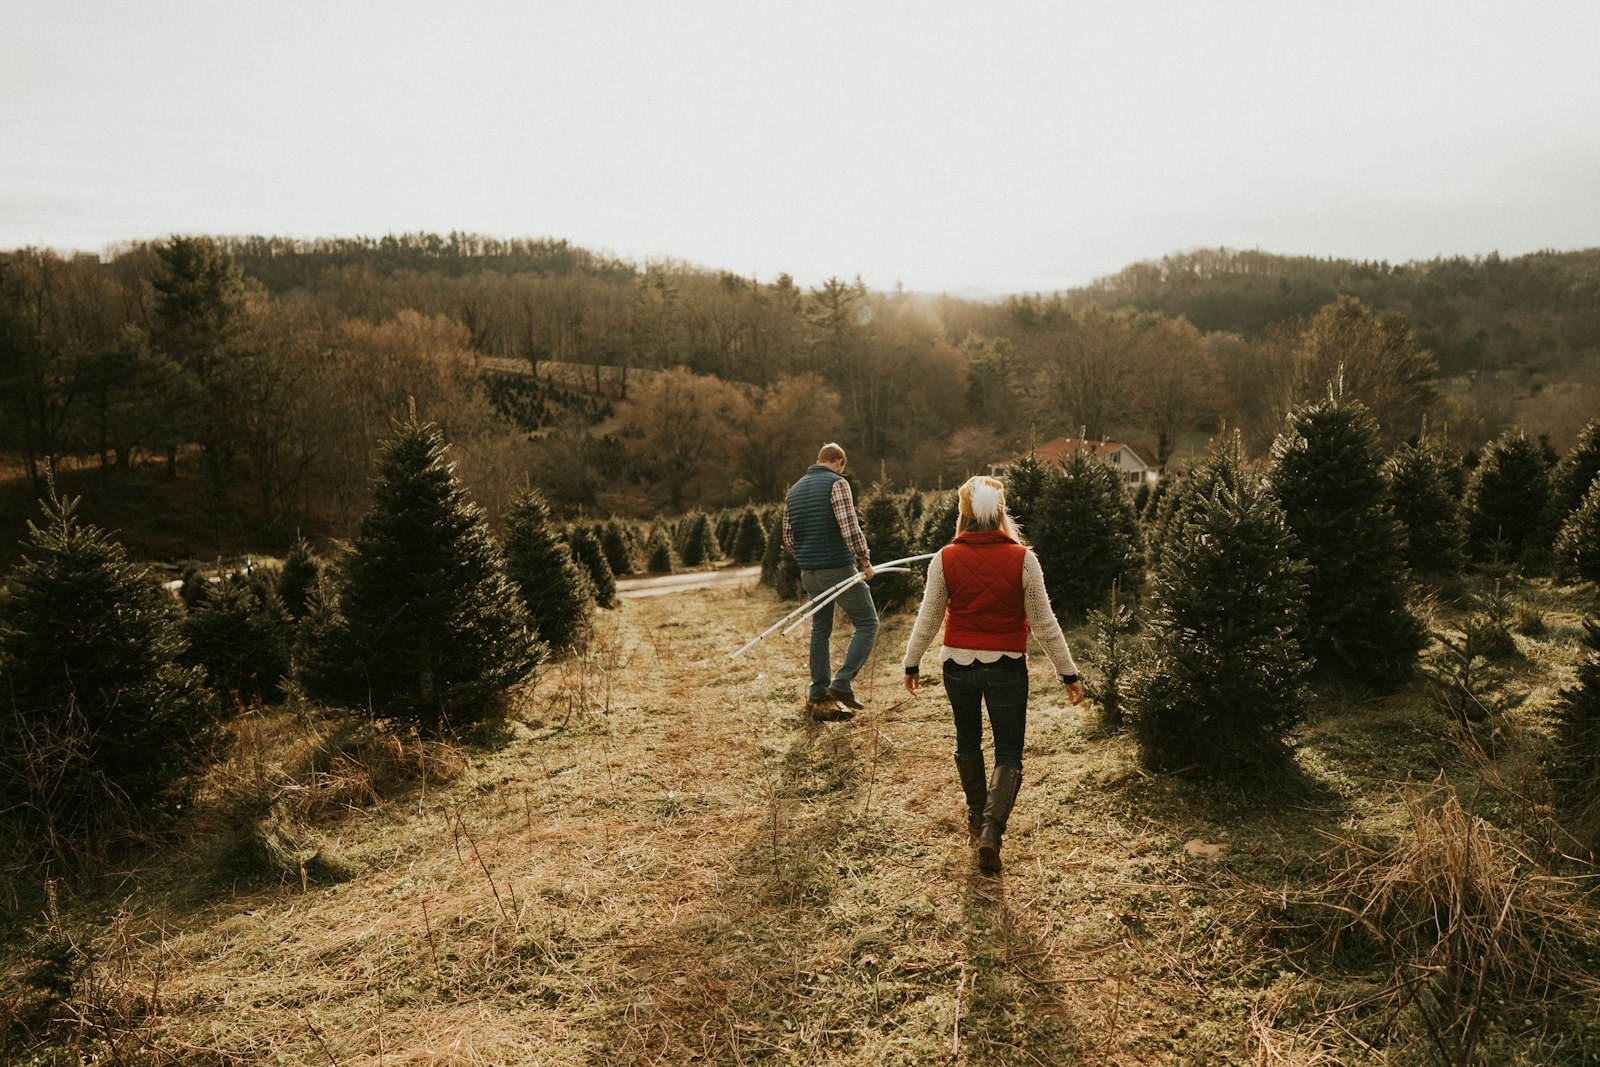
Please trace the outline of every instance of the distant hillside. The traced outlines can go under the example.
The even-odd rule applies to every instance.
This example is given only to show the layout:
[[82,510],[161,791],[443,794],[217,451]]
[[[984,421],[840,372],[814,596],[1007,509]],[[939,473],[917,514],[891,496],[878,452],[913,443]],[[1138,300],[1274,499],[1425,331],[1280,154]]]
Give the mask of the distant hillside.
[[1069,294],[1071,301],[1111,308],[1127,307],[1184,317],[1203,331],[1232,331],[1248,337],[1260,336],[1282,322],[1309,315],[1342,294],[1355,295],[1373,309],[1403,313],[1424,344],[1437,354],[1443,374],[1516,367],[1532,370],[1569,369],[1579,361],[1600,356],[1600,252],[1599,248],[1569,252],[1542,252],[1509,259],[1458,257],[1403,264],[1282,256],[1257,251],[1201,250],[1139,263]]

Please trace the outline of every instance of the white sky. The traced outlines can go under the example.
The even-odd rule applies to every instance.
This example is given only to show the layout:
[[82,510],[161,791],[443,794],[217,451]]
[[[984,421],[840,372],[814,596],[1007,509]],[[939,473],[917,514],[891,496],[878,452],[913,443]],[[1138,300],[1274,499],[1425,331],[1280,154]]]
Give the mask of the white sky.
[[681,0],[472,2],[0,0],[0,249],[31,245],[98,251],[113,241],[188,233],[326,236],[457,229],[503,236],[552,236],[634,260],[673,258],[769,279],[786,270],[804,285],[859,273],[871,287],[1002,292],[1066,288],[1173,251],[1214,246],[1386,260],[1600,246],[1600,4],[1589,2],[1273,2],[793,3]]

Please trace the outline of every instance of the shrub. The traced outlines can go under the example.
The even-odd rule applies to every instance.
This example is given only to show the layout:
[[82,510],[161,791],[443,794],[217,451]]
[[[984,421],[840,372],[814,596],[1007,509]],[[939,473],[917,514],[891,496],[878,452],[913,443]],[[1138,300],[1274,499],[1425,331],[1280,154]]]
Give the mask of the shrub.
[[1302,716],[1306,698],[1304,680],[1312,664],[1297,639],[1305,607],[1304,568],[1278,502],[1245,466],[1237,433],[1226,444],[1217,444],[1190,480],[1177,513],[1184,518],[1180,535],[1171,538],[1155,582],[1150,664],[1134,684],[1131,727],[1145,763],[1158,768],[1192,768],[1224,777],[1269,769],[1285,757],[1284,734]]
[[584,569],[574,560],[570,548],[558,535],[541,491],[529,488],[512,502],[505,514],[506,529],[504,550],[508,575],[517,588],[538,636],[555,651],[571,650],[587,629],[595,604],[593,588]]

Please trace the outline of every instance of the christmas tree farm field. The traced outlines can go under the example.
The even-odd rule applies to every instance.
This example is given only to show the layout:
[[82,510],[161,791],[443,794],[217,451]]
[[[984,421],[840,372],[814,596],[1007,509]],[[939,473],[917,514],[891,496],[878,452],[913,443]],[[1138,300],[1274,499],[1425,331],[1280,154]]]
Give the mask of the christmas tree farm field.
[[[1595,983],[1600,925],[1592,875],[1538,787],[1534,753],[1581,657],[1583,595],[1574,587],[1540,587],[1517,604],[1532,617],[1495,679],[1491,720],[1455,725],[1425,678],[1384,697],[1320,694],[1293,736],[1293,769],[1272,781],[1217,783],[1143,770],[1131,739],[1099,734],[1093,698],[1072,709],[1035,655],[1025,774],[998,877],[977,872],[967,842],[946,700],[936,684],[910,699],[899,685],[909,618],[887,618],[874,658],[855,686],[868,708],[846,723],[804,719],[805,639],[771,637],[735,661],[726,656],[790,608],[754,585],[644,598],[599,613],[587,646],[543,668],[497,740],[433,752],[434,773],[402,776],[376,792],[327,794],[327,781],[276,778],[306,737],[333,729],[308,711],[275,711],[236,725],[235,752],[201,793],[179,837],[93,883],[57,886],[55,906],[18,908],[0,955],[1,1060],[143,1064],[888,1064],[1583,1064],[1600,1052]],[[223,798],[255,774],[339,862],[335,877],[292,859],[278,878],[236,877],[216,857]],[[1095,664],[1088,630],[1069,633],[1081,663]],[[1431,620],[1451,634],[1466,615]]]

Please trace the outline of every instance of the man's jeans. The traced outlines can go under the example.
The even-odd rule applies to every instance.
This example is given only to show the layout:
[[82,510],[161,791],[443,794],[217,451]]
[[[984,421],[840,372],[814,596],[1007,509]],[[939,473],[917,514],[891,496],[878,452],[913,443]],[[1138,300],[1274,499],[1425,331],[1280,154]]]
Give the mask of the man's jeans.
[[1021,769],[1030,678],[1024,668],[976,664],[969,668],[959,667],[947,661],[943,673],[943,684],[952,709],[956,734],[956,754],[968,754],[981,751],[982,731],[982,706],[986,702],[993,736],[996,766],[1006,765]]
[[[813,614],[809,656],[810,678],[809,700],[822,700],[828,687],[851,695],[853,680],[864,665],[875,644],[879,621],[866,581],[857,583],[834,601],[851,619],[855,629],[837,674],[831,672],[830,642],[835,614],[832,603]],[[855,573],[854,566],[801,571],[802,585],[808,595],[814,598]]]

